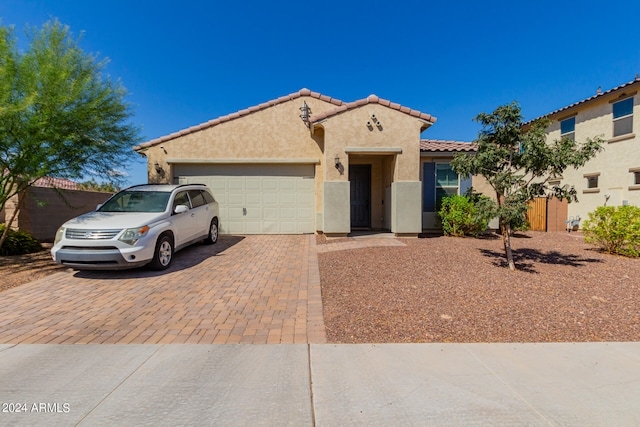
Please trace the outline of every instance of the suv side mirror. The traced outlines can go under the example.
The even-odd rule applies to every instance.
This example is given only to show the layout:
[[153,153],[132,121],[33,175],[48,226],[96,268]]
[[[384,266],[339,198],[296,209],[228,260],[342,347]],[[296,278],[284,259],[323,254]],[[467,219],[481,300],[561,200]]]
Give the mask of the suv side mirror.
[[177,205],[174,211],[175,214],[180,214],[189,211],[189,207],[185,205]]

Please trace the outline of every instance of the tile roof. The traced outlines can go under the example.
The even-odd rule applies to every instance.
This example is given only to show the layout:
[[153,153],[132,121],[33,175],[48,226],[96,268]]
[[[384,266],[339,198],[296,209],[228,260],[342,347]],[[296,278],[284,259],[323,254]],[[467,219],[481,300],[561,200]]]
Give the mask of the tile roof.
[[[549,117],[554,116],[571,109],[607,96],[640,82],[640,77],[636,74],[635,78],[631,81],[618,86],[609,90],[602,92],[598,88],[598,93],[595,95],[564,107],[551,112],[542,117]],[[541,117],[529,121],[526,124],[532,123],[534,121]]]
[[341,113],[364,105],[373,103],[382,105],[402,112],[421,119],[433,124],[437,121],[436,117],[431,116],[430,114],[422,113],[420,111],[414,110],[396,103],[391,102],[387,100],[381,99],[373,93],[366,98],[352,102],[344,104],[333,110],[323,113],[311,116],[311,122],[316,123]]
[[429,139],[425,140],[420,140],[420,152],[474,152],[477,150],[477,146],[473,143],[456,141],[446,140],[435,140]]
[[323,95],[317,92],[313,92],[308,89],[304,88],[296,92],[292,93],[267,102],[232,113],[182,130],[141,144],[132,148],[137,151],[149,147],[192,133],[215,126],[219,124],[239,118],[270,107],[304,96],[308,96],[322,100],[338,106],[345,104],[340,100]]
[[70,190],[79,190],[80,188],[79,184],[70,180],[62,178],[47,177],[43,177],[36,180],[33,184],[34,187],[49,188],[54,188]]

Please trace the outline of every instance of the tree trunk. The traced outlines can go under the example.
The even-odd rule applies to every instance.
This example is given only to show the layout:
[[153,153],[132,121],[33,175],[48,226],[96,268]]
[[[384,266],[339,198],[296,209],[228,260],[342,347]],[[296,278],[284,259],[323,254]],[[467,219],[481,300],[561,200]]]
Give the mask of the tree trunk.
[[20,195],[18,195],[18,202],[16,205],[11,217],[8,222],[5,223],[5,228],[1,236],[0,237],[0,246],[1,248],[8,234],[10,227],[20,211],[21,201]]
[[511,247],[510,237],[511,233],[510,224],[505,224],[501,226],[504,247],[507,260],[508,266],[511,271],[515,271],[515,264],[513,259],[513,255]]

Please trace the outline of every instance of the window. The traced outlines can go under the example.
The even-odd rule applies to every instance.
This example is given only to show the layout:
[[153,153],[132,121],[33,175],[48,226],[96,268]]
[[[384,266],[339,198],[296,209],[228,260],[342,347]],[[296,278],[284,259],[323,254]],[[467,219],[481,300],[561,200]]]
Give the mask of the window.
[[634,173],[633,171],[634,179],[634,185],[640,185],[640,171],[635,171]]
[[189,197],[191,201],[192,208],[195,208],[201,206],[205,204],[205,200],[200,190],[189,190]]
[[633,97],[631,97],[613,104],[613,137],[633,133]]
[[458,175],[453,170],[449,164],[436,164],[436,210],[439,210],[441,206],[441,202],[442,198],[448,195],[454,195],[458,194]]
[[600,173],[596,174],[584,175],[587,181],[587,190],[594,190],[598,189],[598,180]]
[[186,190],[178,193],[175,197],[173,205],[173,211],[175,211],[175,208],[179,205],[184,205],[190,208],[190,205]]
[[575,142],[575,116],[567,119],[560,122],[561,134],[561,138],[568,138]]

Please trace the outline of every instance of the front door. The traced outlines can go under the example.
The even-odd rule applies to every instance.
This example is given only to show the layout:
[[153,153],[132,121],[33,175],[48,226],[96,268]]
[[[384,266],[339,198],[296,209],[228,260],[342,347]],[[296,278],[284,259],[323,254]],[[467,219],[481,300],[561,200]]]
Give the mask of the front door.
[[371,165],[349,165],[350,192],[351,216],[351,228],[369,228],[371,224]]

